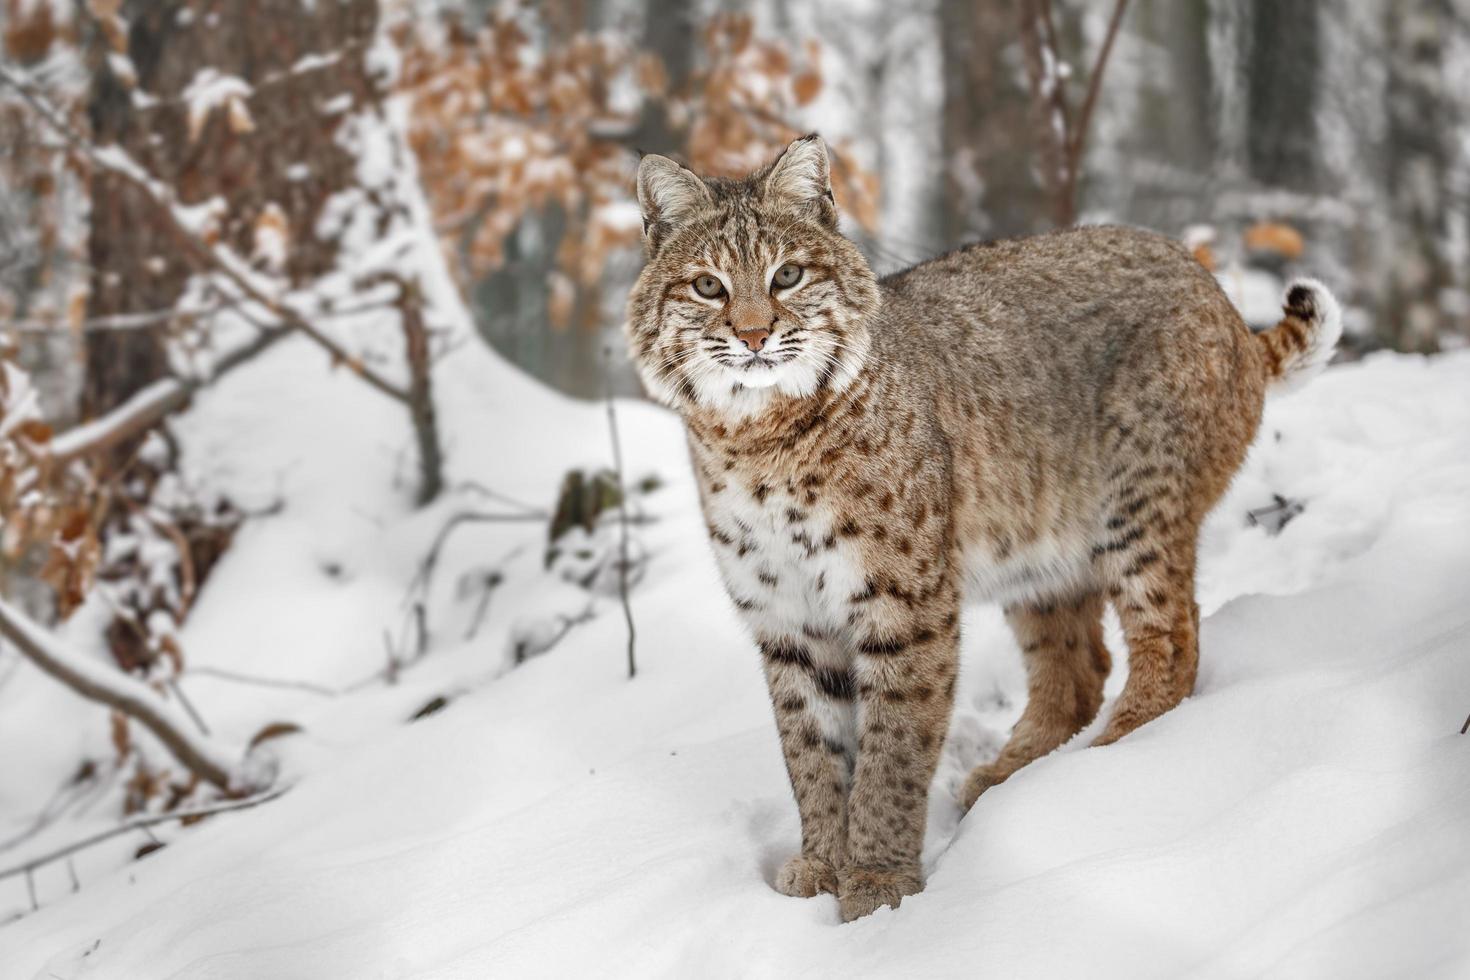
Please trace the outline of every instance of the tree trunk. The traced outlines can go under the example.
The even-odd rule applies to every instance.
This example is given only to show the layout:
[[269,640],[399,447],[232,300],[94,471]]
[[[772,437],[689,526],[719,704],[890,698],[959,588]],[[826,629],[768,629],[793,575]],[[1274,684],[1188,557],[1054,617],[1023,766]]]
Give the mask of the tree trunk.
[[942,247],[951,247],[976,238],[1008,237],[1033,233],[1047,227],[1047,201],[1035,177],[1036,146],[1027,81],[1018,67],[1017,27],[1019,14],[1015,0],[992,3],[943,3],[939,11],[942,79],[944,90],[941,120],[942,192],[935,207],[935,222]]
[[1246,144],[1249,173],[1254,180],[1265,185],[1309,192],[1315,191],[1323,145],[1318,135],[1316,98],[1320,83],[1320,20],[1317,0],[1251,0],[1248,69],[1246,73],[1249,127]]
[[1444,70],[1445,29],[1454,15],[1448,0],[1417,0],[1395,6],[1384,15],[1387,50],[1387,131],[1384,183],[1389,202],[1391,246],[1387,253],[1389,266],[1376,317],[1378,330],[1388,344],[1400,350],[1431,352],[1439,348],[1439,335],[1451,328],[1450,318],[1441,305],[1441,294],[1456,281],[1445,255],[1449,203],[1446,199],[1454,151],[1455,119],[1447,94]]

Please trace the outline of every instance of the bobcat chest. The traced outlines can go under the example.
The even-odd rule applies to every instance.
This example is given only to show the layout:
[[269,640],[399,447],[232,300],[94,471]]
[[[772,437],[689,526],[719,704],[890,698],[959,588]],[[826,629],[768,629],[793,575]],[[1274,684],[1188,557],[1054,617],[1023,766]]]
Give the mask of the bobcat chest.
[[825,499],[810,503],[781,487],[756,480],[747,485],[735,479],[707,485],[704,504],[709,531],[723,579],[735,604],[758,629],[796,634],[805,631],[839,632],[848,626],[849,597],[860,590],[865,579],[854,545],[837,531],[842,522]]

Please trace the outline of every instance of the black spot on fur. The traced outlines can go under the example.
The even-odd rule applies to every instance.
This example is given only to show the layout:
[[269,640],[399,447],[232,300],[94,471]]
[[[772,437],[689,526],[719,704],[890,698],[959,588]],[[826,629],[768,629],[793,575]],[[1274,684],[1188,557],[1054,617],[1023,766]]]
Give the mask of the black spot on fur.
[[878,656],[889,656],[901,653],[909,645],[904,640],[892,638],[887,639],[869,638],[860,645],[860,652],[867,655]]
[[851,674],[846,670],[820,667],[814,669],[812,673],[813,681],[821,692],[830,699],[840,701],[851,701],[854,696],[854,686]]
[[789,665],[807,669],[811,668],[810,654],[806,648],[790,641],[774,641],[761,644],[761,650],[763,655],[769,662]]
[[1146,568],[1160,560],[1160,556],[1159,552],[1155,550],[1151,550],[1138,557],[1123,573],[1125,577],[1130,577],[1138,575]]

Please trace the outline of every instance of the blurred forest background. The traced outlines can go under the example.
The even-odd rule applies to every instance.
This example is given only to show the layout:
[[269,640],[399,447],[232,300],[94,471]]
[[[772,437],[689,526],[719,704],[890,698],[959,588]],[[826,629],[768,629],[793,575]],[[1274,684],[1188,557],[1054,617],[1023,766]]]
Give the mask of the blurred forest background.
[[[511,361],[565,392],[593,398],[604,390],[603,346],[616,343],[622,299],[641,259],[629,175],[638,151],[681,155],[703,171],[734,174],[763,161],[795,133],[816,128],[837,147],[841,202],[851,230],[882,273],[971,240],[1034,233],[1072,220],[1133,222],[1187,238],[1270,317],[1277,302],[1272,288],[1250,289],[1254,271],[1307,270],[1325,279],[1353,305],[1353,346],[1427,350],[1464,340],[1469,322],[1470,14],[1462,0],[1136,0],[1125,7],[1092,103],[1093,71],[1108,37],[1115,4],[1028,0],[981,2],[565,0],[537,4],[438,0],[356,3],[3,0],[5,57],[26,70],[91,138],[132,147],[189,202],[224,195],[227,233],[249,255],[259,228],[281,228],[290,276],[318,273],[331,250],[309,233],[325,200],[347,176],[334,154],[330,122],[377,92],[364,64],[300,67],[299,57],[370,37],[379,18],[389,21],[403,60],[386,84],[413,99],[408,125],[437,231],[483,337]],[[0,95],[0,315],[58,411],[91,415],[158,375],[158,345],[189,268],[147,269],[165,243],[124,194],[61,148],[12,90]],[[1081,122],[1079,155],[1052,130]],[[630,371],[614,368],[616,390],[636,392]]]
[[[0,594],[0,633],[56,677],[151,730],[199,781],[239,789],[237,778],[163,716],[184,658],[176,634],[247,512],[236,500],[183,478],[171,422],[196,393],[290,336],[402,409],[406,498],[422,507],[464,490],[454,475],[474,466],[443,439],[437,383],[466,345],[485,344],[535,378],[583,400],[638,393],[619,337],[622,302],[641,260],[632,178],[640,150],[681,156],[703,173],[738,174],[763,164],[793,137],[817,129],[833,147],[835,192],[848,230],[883,273],[975,239],[1023,235],[1077,222],[1135,222],[1184,239],[1255,324],[1276,321],[1283,278],[1300,272],[1322,277],[1348,304],[1347,357],[1380,347],[1423,352],[1464,345],[1470,334],[1470,9],[1466,0],[996,0],[989,2],[565,0],[540,4],[462,0],[0,0]],[[54,625],[102,590],[105,644],[121,678],[148,678],[142,689],[118,688],[54,651],[28,616]],[[592,532],[604,489],[593,479],[576,500],[560,502]],[[419,653],[430,631],[417,604]]]

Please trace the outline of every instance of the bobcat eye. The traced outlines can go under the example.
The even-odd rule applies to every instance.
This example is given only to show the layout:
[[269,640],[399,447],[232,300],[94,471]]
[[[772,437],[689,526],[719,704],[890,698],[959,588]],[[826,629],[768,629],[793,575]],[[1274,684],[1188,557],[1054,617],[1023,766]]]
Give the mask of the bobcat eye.
[[719,279],[710,275],[702,275],[693,280],[693,287],[700,296],[710,299],[717,299],[725,293],[723,285]]
[[803,269],[795,264],[787,263],[778,268],[773,277],[772,284],[772,289],[788,289],[800,282],[803,274]]

